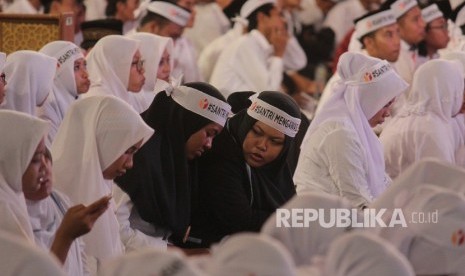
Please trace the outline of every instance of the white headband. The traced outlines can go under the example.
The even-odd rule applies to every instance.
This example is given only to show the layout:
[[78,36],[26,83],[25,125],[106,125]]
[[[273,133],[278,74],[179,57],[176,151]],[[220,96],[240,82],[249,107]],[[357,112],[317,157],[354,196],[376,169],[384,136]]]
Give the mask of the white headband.
[[259,99],[257,93],[249,98],[252,102],[251,106],[247,109],[247,114],[253,118],[264,123],[269,126],[281,132],[290,137],[295,137],[299,129],[301,119],[293,117],[285,112]]
[[404,14],[412,8],[418,5],[418,2],[415,0],[399,0],[395,2],[390,6],[396,17],[397,18],[401,17]]
[[240,11],[240,17],[244,18],[244,19],[251,15],[253,12],[262,6],[266,4],[271,4],[275,5],[276,4],[276,0],[247,0],[243,5]]
[[377,82],[379,80],[384,76],[393,71],[393,69],[389,62],[385,61],[387,60],[383,60],[378,63],[366,69],[364,69],[353,77],[354,78],[349,79],[347,83],[356,85],[361,84],[365,84]]
[[190,87],[184,86],[180,86],[174,88],[170,86],[165,91],[167,95],[171,97],[174,101],[186,109],[212,121],[224,126],[225,123],[230,113],[231,108],[230,105],[199,90]]
[[362,37],[383,27],[396,23],[396,18],[392,10],[387,10],[371,15],[358,21],[355,26],[357,39],[363,38]]
[[190,18],[191,14],[187,11],[176,5],[168,2],[160,1],[154,1],[147,5],[147,10],[160,15],[177,24],[182,27],[186,26],[186,25]]
[[438,18],[444,17],[443,16],[443,14],[439,9],[437,5],[438,4],[432,4],[426,7],[427,8],[422,9],[422,16],[426,24]]
[[78,59],[80,58],[84,58],[84,56],[80,48],[74,45],[69,46],[71,47],[67,47],[63,49],[58,53],[53,56],[57,58],[57,70],[60,70],[60,67],[66,62],[70,60],[73,62]]

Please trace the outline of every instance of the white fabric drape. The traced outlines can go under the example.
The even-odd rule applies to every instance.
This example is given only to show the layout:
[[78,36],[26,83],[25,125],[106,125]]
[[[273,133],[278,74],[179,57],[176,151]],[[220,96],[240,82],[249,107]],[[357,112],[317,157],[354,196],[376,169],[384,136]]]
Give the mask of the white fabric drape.
[[462,105],[464,89],[464,80],[462,66],[455,61],[433,60],[423,65],[417,70],[407,101],[404,106],[394,118],[388,122],[380,136],[380,140],[383,145],[387,172],[391,178],[395,178],[414,162],[426,157],[434,157],[455,165],[455,155],[457,144],[454,129],[453,116],[458,113]]
[[34,244],[34,238],[26,207],[26,204],[22,190],[22,177],[30,163],[34,153],[40,141],[44,136],[48,128],[48,123],[42,120],[20,112],[5,110],[0,110],[0,129],[2,129],[2,142],[0,148],[0,215],[2,222],[0,229],[27,240]]
[[54,41],[44,46],[40,51],[41,53],[57,59],[59,65],[56,72],[52,90],[50,94],[43,105],[37,109],[37,113],[39,117],[50,122],[51,124],[51,128],[48,134],[46,144],[50,147],[60,124],[71,103],[77,99],[78,95],[74,72],[74,61],[85,57],[78,46],[70,42],[64,41]]
[[134,108],[137,112],[142,113],[144,105],[140,101],[133,93],[128,91],[128,86],[132,60],[134,55],[140,46],[140,41],[126,37],[117,35],[109,35],[99,40],[92,50],[86,58],[89,77],[91,84],[89,91],[83,96],[84,98],[97,95],[112,95],[122,99]]
[[[333,240],[347,232],[347,228],[339,227],[323,228],[318,221],[311,221],[308,226],[300,227],[276,227],[278,219],[276,213],[268,219],[262,228],[261,232],[274,238],[281,242],[290,252],[297,266],[310,265],[313,257],[318,256],[325,256],[330,244]],[[303,209],[307,208],[315,210],[324,210],[324,221],[330,222],[330,209],[345,209],[351,212],[352,206],[349,201],[333,195],[313,193],[305,193],[294,197],[290,201],[280,208],[287,210],[292,213],[293,209]]]
[[[145,82],[140,92],[135,94],[135,95],[143,105],[143,111],[145,111],[151,104],[156,94],[153,92],[159,92],[154,90],[158,81],[157,79],[157,75],[159,64],[165,50],[166,49],[171,57],[173,50],[173,44],[172,39],[168,37],[164,37],[148,33],[139,32],[128,35],[127,37],[140,41],[140,52],[142,57],[145,61],[144,70],[145,68]],[[171,63],[171,69],[172,67],[172,61]]]
[[[26,200],[27,208],[35,239],[37,245],[42,248],[45,252],[49,252],[55,237],[56,232],[63,219],[65,213],[71,205],[64,195],[55,190],[53,194],[58,203],[54,201],[51,196],[39,201]],[[69,276],[78,276],[89,275],[85,265],[85,259],[84,246],[81,239],[79,238],[74,240],[67,254],[66,260],[63,267]],[[56,204],[60,204],[64,208],[61,211],[60,207]]]
[[52,90],[53,82],[57,65],[57,60],[44,54],[27,50],[21,50],[13,53],[7,56],[4,71],[6,75],[8,84],[6,88],[6,98],[5,109],[15,110],[36,116],[36,107],[42,105]]
[[[388,184],[385,173],[385,165],[381,144],[367,121],[371,118],[389,102],[404,91],[408,85],[394,72],[387,62],[358,53],[345,53],[341,57],[338,67],[338,73],[341,79],[335,86],[333,94],[314,119],[311,124],[302,143],[302,148],[294,178],[298,192],[310,187],[317,187],[321,190],[329,189],[325,185],[326,184],[338,187],[338,194],[342,195],[341,190],[343,186],[358,187],[365,200],[369,202],[381,194]],[[348,143],[350,139],[355,139],[351,144],[351,150],[361,148],[350,153],[358,155],[363,167],[353,169],[349,164],[339,164],[339,159],[344,160],[345,156],[340,156],[338,152],[331,152],[336,143]],[[380,66],[390,69],[374,80],[365,82],[364,78],[372,69]],[[317,175],[308,175],[307,171],[318,168],[321,172],[321,166],[327,166],[327,172],[322,172]],[[356,176],[347,178],[349,183],[337,176],[342,173]],[[314,156],[321,156],[322,160],[312,161]],[[341,172],[337,166],[341,166],[348,171]],[[362,202],[358,199],[354,198],[356,206]],[[321,139],[326,137],[329,143],[324,143]],[[319,175],[323,175],[324,180],[320,179]],[[350,183],[351,179],[358,182]],[[347,155],[348,163],[351,158]],[[322,138],[320,132],[324,132]]]
[[[55,159],[54,165],[57,189],[67,195],[73,202],[87,205],[112,192],[112,180],[104,180],[102,172],[107,168],[127,150],[142,139],[145,143],[154,131],[144,123],[139,115],[126,103],[119,99],[112,96],[95,96],[82,99],[73,104],[63,120],[52,147],[52,153]],[[116,209],[113,200],[111,200],[110,208],[97,220],[91,232],[83,237],[88,255],[95,257],[100,261],[124,253],[118,230],[119,226],[115,214]]]

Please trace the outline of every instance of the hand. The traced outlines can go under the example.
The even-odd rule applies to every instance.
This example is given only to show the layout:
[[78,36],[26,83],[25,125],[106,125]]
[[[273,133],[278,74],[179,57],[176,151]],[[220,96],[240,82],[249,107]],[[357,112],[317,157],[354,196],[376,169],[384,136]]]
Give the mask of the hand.
[[286,48],[289,37],[289,36],[286,29],[285,28],[284,23],[283,26],[279,26],[273,27],[269,35],[269,41],[272,46],[273,46],[274,50],[274,55],[279,57],[283,57]]
[[57,238],[60,234],[65,240],[73,240],[83,235],[88,233],[92,228],[96,220],[108,209],[109,203],[111,196],[104,196],[87,207],[82,204],[77,205],[70,208],[68,210],[64,216],[60,226],[57,231]]

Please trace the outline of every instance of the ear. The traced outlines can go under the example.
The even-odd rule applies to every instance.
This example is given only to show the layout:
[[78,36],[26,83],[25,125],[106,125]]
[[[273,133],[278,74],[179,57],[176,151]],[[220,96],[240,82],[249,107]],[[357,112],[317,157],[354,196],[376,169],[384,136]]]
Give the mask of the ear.
[[370,36],[366,36],[363,40],[363,44],[365,47],[365,49],[372,49],[374,47],[375,41],[374,43],[374,38]]
[[151,33],[159,35],[158,34],[160,33],[161,29],[160,25],[158,24],[154,21],[153,21],[149,23],[149,26],[148,26]]

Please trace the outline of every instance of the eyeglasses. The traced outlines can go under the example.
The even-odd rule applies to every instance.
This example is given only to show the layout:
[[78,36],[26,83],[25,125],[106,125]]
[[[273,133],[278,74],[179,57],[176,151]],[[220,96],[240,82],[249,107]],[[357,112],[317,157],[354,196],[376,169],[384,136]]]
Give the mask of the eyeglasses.
[[136,66],[137,71],[141,72],[144,68],[145,60],[141,59],[140,60],[132,62],[131,64],[132,66]]
[[0,81],[2,81],[5,86],[6,83],[6,77],[5,73],[1,73],[0,76]]
[[428,26],[428,29],[437,29],[444,30],[448,30],[448,24],[446,23],[441,25],[435,26]]

